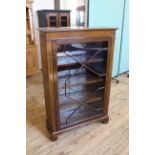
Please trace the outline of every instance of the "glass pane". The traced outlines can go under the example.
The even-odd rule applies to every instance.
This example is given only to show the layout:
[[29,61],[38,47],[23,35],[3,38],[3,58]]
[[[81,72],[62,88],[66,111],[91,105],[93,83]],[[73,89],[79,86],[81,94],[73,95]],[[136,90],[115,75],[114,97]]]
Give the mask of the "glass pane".
[[67,20],[67,16],[61,16],[61,20]]
[[56,27],[56,22],[50,22],[50,27]]
[[50,16],[50,21],[56,21],[56,16]]
[[108,47],[108,42],[104,41],[105,42],[91,42],[87,43],[65,44],[58,47],[57,57],[57,61],[58,91],[59,110],[60,122],[60,128],[64,128],[68,126],[82,122],[92,118],[98,117],[103,115],[103,107],[105,82]]
[[61,27],[67,27],[67,21],[61,21]]

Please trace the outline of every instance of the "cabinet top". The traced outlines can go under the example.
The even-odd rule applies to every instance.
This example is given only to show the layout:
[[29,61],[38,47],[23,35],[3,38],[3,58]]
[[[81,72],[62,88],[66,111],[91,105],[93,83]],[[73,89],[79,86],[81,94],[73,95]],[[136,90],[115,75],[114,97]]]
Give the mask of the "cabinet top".
[[119,28],[111,27],[63,27],[55,28],[47,27],[45,28],[38,28],[39,31],[46,32],[59,32],[74,31],[79,31],[86,30],[84,31],[93,30],[91,31],[96,30],[116,30]]
[[49,10],[45,9],[47,10],[38,10],[37,13],[45,13],[58,12],[71,12],[71,10]]

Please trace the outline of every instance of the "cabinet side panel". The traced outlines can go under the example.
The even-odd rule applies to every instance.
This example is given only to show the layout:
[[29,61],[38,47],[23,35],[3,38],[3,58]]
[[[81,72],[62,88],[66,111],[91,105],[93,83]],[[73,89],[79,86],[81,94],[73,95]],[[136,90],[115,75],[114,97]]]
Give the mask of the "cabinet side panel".
[[41,50],[42,66],[42,73],[43,77],[44,91],[45,100],[46,112],[47,120],[50,121],[51,121],[50,111],[50,107],[49,100],[50,102],[49,95],[49,89],[48,84],[49,86],[48,70],[47,58],[47,54],[46,50],[47,52],[46,48],[47,50],[46,45],[46,37],[45,33],[40,32],[40,36]]
[[38,18],[39,20],[38,21],[39,27],[47,27],[46,14],[44,13],[38,13]]
[[49,87],[49,83],[48,68],[47,53],[46,38],[46,37],[45,33],[41,32],[40,33],[40,37],[41,49],[42,65],[42,73],[43,77],[44,93],[45,101],[46,115],[46,119],[48,123],[48,124],[52,130],[52,123],[51,125],[52,120],[51,115],[51,109],[50,100]]
[[115,35],[111,36],[111,38],[109,42],[109,51],[108,58],[107,69],[106,84],[105,94],[104,103],[104,115],[108,115],[109,102],[110,92],[111,87],[112,71],[113,60],[114,50],[114,45]]
[[46,42],[47,52],[46,50],[47,54],[48,74],[49,82],[49,86],[48,84],[49,90],[49,96],[50,102],[49,100],[50,107],[51,121],[52,127],[52,131],[56,131],[57,130],[56,123],[56,100],[55,85],[55,80],[54,76],[55,76],[53,61],[54,60],[53,51],[53,42],[49,41]]

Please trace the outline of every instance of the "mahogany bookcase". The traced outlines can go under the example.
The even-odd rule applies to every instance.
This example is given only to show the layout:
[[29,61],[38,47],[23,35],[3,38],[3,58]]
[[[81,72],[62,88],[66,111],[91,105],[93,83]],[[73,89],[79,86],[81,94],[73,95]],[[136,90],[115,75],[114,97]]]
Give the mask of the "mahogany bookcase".
[[41,47],[42,59],[43,79],[45,100],[46,112],[46,124],[47,128],[51,134],[52,140],[56,140],[58,134],[76,127],[95,121],[102,121],[103,123],[107,123],[109,119],[108,112],[109,101],[111,82],[112,67],[114,48],[114,44],[116,28],[92,28],[85,27],[81,28],[39,28],[40,34]]

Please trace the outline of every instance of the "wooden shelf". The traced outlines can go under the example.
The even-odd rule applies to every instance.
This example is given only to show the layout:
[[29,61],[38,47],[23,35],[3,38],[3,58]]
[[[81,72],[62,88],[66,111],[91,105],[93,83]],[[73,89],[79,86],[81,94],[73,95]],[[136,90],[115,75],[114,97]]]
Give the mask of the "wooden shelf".
[[27,30],[26,35],[31,35],[31,34],[30,30]]
[[[76,54],[80,52],[83,53],[87,53],[85,52],[89,50],[89,52],[92,51],[96,51],[100,50],[101,52],[105,52],[109,49],[107,47],[103,48],[91,47],[84,47],[79,44],[71,44],[71,46],[67,46],[66,49],[67,50],[71,50],[70,53]],[[64,52],[64,49],[60,49],[59,48],[58,53]]]
[[37,49],[36,45],[33,43],[32,44],[28,44],[27,43],[26,48],[34,48],[35,47]]
[[[71,75],[69,79],[66,83],[66,88],[79,86],[80,85],[85,85],[101,82],[105,81],[104,80],[102,77],[102,79],[94,75],[89,73],[90,74],[79,74],[72,76]],[[70,76],[61,76],[63,77],[59,77],[58,80],[59,85],[59,89],[64,89],[65,87],[65,83],[66,79]]]
[[[65,57],[58,57],[58,63],[57,61],[58,64],[59,69],[61,67],[66,67],[75,65],[79,64],[83,64],[86,60],[90,58],[90,56],[88,55],[83,56],[85,55],[80,55],[78,56],[74,56],[74,57],[76,60],[72,59],[71,60],[68,56],[68,60],[65,55]],[[104,60],[103,58],[97,58],[99,59],[94,59],[87,62],[87,64],[101,62],[105,61]],[[78,62],[76,61],[77,60],[78,60]]]
[[[74,102],[74,103],[70,101],[68,97],[78,101],[77,102],[81,101],[79,102],[86,102],[84,103],[89,104],[93,102],[100,101],[102,100],[102,98],[100,94],[101,93],[103,93],[99,90],[100,91],[95,91],[94,89],[94,92],[83,92],[85,91],[81,92],[77,92],[68,94],[66,95],[69,96],[67,97],[64,95],[59,96],[60,107],[63,109],[65,109],[68,105],[68,107],[73,106],[78,104]],[[64,106],[66,107],[63,107]]]
[[[101,95],[97,94],[99,93],[95,93],[89,92],[91,93],[81,93],[69,95],[71,96],[69,97],[77,101],[77,104],[76,102],[73,103],[68,97],[64,96],[59,96],[59,100],[60,116],[60,124],[61,128],[64,128],[82,121],[87,120],[93,117],[93,116],[97,117],[97,116],[102,114],[103,109],[103,105]],[[81,105],[78,102],[84,103],[83,105],[82,103],[80,109],[75,112],[74,116],[73,116],[66,121],[66,120],[71,113],[77,108]]]

